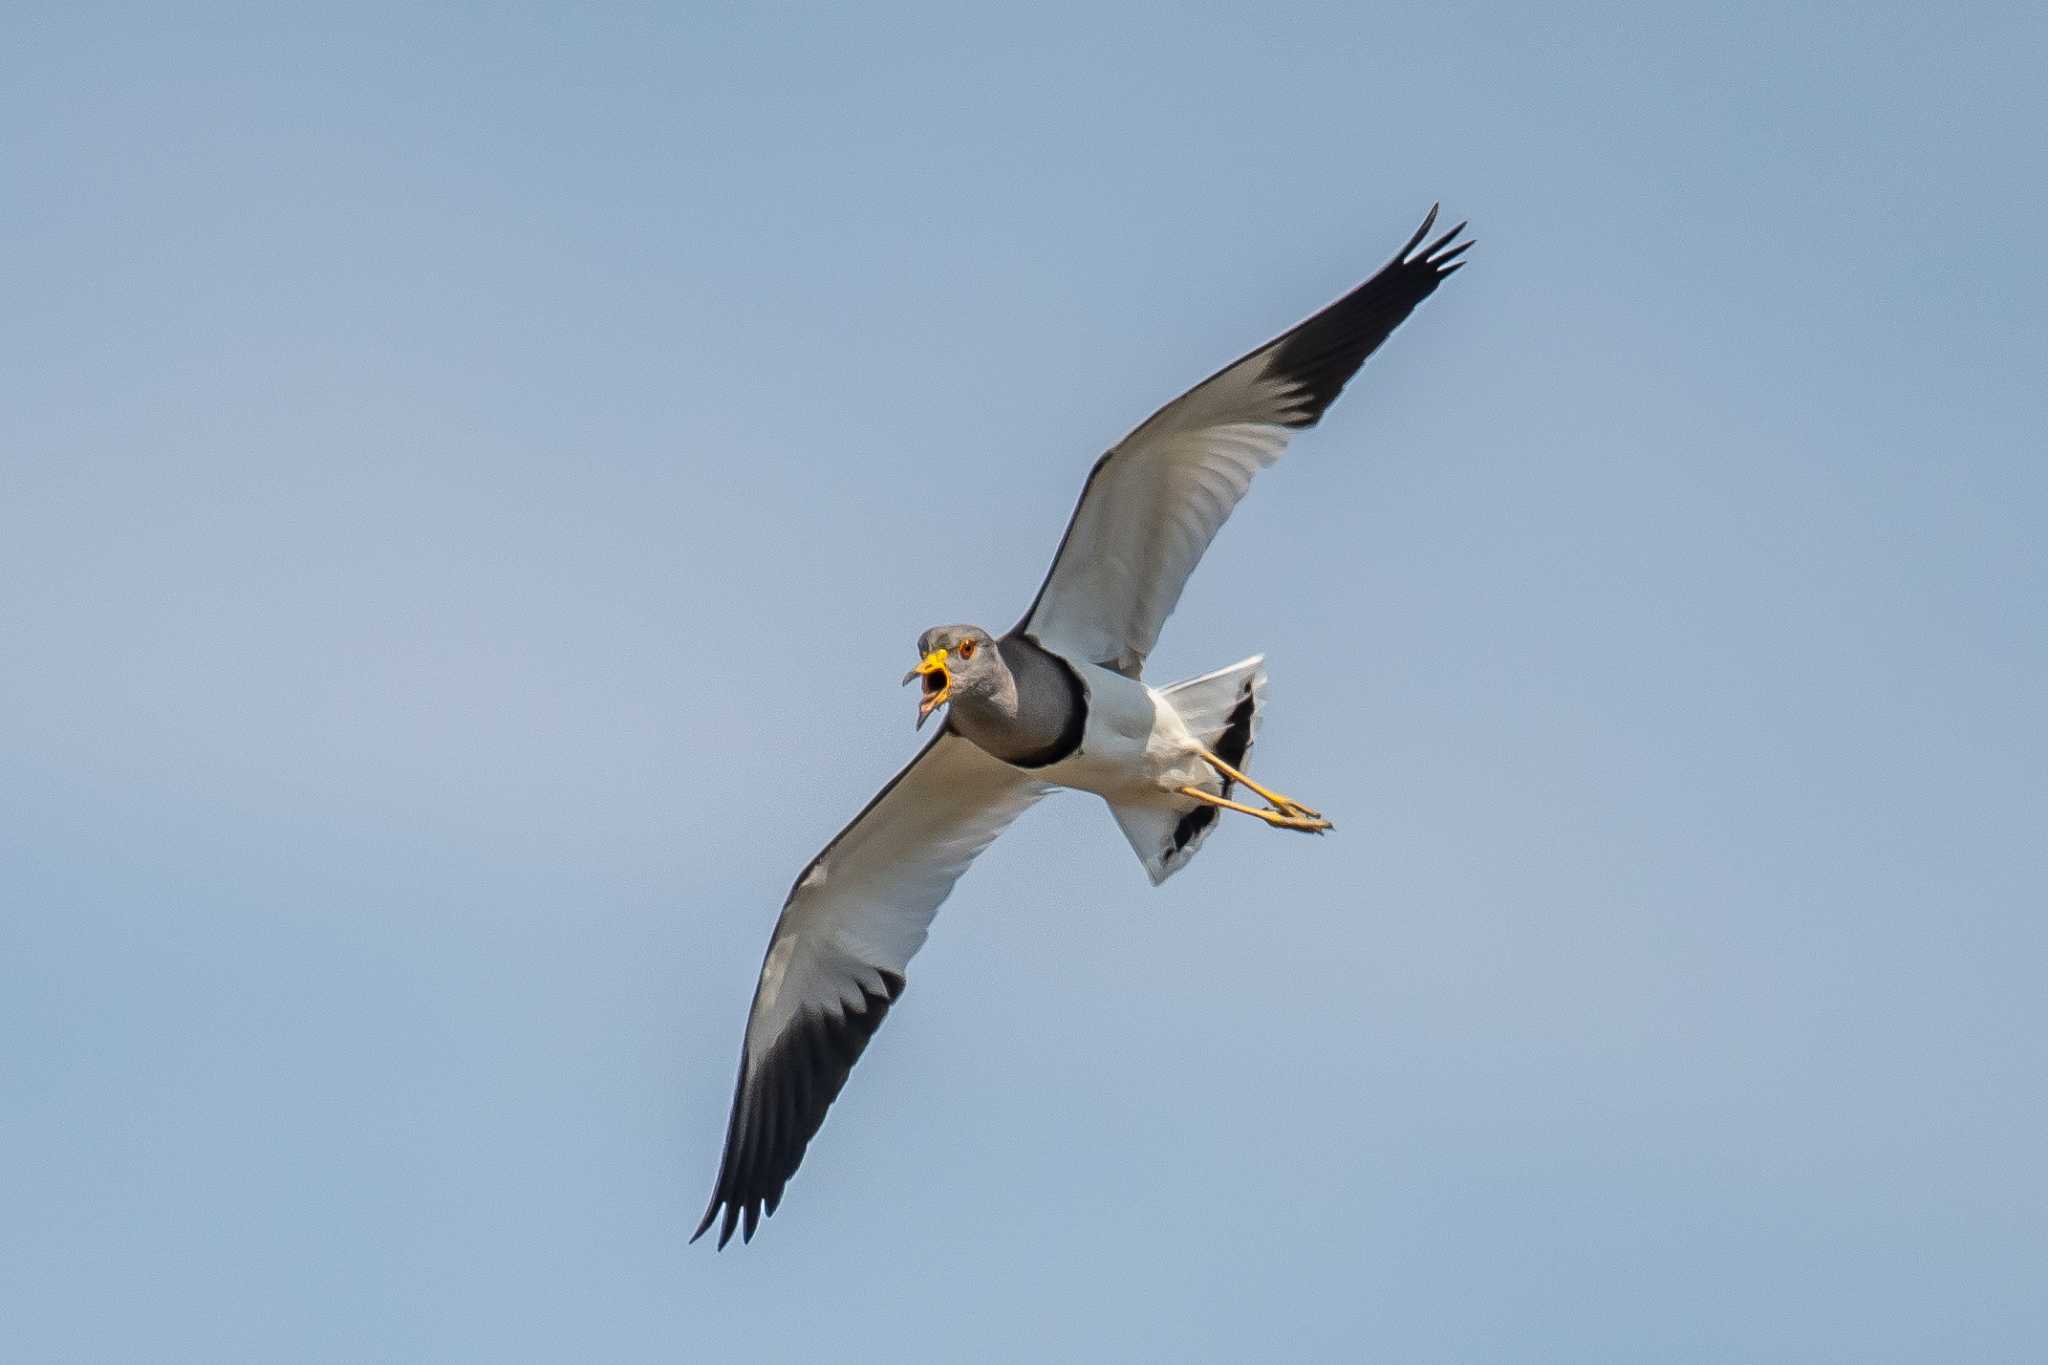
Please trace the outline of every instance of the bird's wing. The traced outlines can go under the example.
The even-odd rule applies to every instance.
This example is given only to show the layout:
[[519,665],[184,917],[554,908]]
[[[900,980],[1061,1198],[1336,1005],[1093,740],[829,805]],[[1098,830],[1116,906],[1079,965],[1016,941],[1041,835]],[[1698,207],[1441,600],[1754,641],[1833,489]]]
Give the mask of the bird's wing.
[[923,943],[936,912],[970,862],[1050,787],[985,753],[945,727],[804,870],[784,904],[765,957],[745,1033],[739,1074],[718,1180],[694,1241],[724,1211],[717,1244],[723,1248],[740,1219],[750,1240],[764,1208],[770,1215],[859,1055],[903,988],[906,965]]
[[1136,677],[1200,557],[1247,489],[1255,472],[1279,459],[1293,431],[1313,425],[1376,347],[1453,271],[1470,242],[1452,245],[1464,224],[1417,251],[1437,217],[1434,207],[1419,230],[1388,266],[1337,302],[1219,372],[1162,408],[1099,460],[1090,474],[1051,567],[1030,609],[1016,628],[1054,648]]

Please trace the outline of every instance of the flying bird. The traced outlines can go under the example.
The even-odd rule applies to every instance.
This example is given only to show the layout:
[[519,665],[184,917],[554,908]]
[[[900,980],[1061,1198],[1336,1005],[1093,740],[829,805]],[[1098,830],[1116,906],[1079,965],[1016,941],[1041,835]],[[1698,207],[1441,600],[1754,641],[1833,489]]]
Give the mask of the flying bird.
[[1041,589],[1018,624],[999,636],[975,625],[935,626],[917,639],[917,663],[902,681],[920,683],[916,726],[947,709],[937,734],[800,873],[774,926],[748,1019],[720,1170],[694,1241],[718,1221],[720,1249],[740,1225],[750,1241],[764,1212],[771,1215],[852,1067],[904,988],[906,971],[938,909],[970,862],[1031,804],[1062,786],[1101,795],[1155,886],[1187,864],[1225,813],[1241,814],[1282,830],[1321,834],[1333,826],[1320,812],[1251,778],[1245,770],[1267,694],[1260,656],[1160,689],[1143,681],[1143,667],[1198,560],[1259,471],[1279,459],[1294,432],[1314,425],[1368,357],[1462,263],[1464,223],[1424,245],[1438,215],[1435,207],[1400,252],[1369,281],[1162,407],[1094,464]]

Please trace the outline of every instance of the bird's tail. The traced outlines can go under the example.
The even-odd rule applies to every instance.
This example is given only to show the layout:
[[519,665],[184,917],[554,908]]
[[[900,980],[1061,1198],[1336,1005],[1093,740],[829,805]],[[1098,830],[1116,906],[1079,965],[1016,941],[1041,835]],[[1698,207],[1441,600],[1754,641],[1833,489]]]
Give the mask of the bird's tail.
[[[1245,770],[1267,693],[1268,679],[1260,655],[1162,690],[1192,735],[1233,768]],[[1112,803],[1111,810],[1155,886],[1190,861],[1221,813],[1216,807],[1180,797],[1161,804],[1129,805]],[[1224,783],[1223,795],[1230,796],[1230,784]]]

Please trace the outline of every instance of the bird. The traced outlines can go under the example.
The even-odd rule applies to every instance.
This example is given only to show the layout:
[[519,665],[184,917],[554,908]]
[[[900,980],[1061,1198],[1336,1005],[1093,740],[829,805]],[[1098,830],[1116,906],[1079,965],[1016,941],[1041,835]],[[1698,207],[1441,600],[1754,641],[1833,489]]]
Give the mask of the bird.
[[1373,351],[1465,261],[1464,222],[1425,244],[1439,215],[1436,205],[1385,267],[1341,298],[1164,405],[1094,463],[1041,587],[1020,621],[1001,636],[967,623],[923,631],[904,684],[920,683],[916,729],[943,709],[947,716],[930,741],[798,875],[771,933],[743,1036],[739,1071],[713,1196],[691,1241],[718,1224],[717,1248],[771,1216],[853,1066],[905,988],[907,966],[966,866],[1028,808],[1057,788],[1101,795],[1154,886],[1186,866],[1225,813],[1244,815],[1281,830],[1320,835],[1334,827],[1322,813],[1251,778],[1245,770],[1268,691],[1262,656],[1160,689],[1145,682],[1142,670],[1194,567],[1259,470],[1277,462],[1295,432],[1315,425]]

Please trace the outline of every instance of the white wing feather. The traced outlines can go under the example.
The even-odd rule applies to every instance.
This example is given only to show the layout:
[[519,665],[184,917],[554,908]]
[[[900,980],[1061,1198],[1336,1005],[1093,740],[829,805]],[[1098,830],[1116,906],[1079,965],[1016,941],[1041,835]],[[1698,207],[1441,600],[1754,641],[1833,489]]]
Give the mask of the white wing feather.
[[1285,422],[1300,411],[1298,388],[1265,377],[1270,348],[1241,361],[1156,414],[1105,456],[1088,484],[1056,563],[1025,626],[1044,646],[1137,676],[1196,565],[1259,471],[1280,459],[1292,432]]
[[1435,220],[1436,209],[1389,265],[1346,296],[1167,404],[1099,460],[1091,474],[1038,596],[1018,628],[1048,647],[1137,677],[1195,566],[1260,469],[1278,461],[1294,431],[1314,424],[1374,349],[1453,271],[1470,242],[1450,246],[1464,224],[1416,252]]
[[741,1217],[749,1239],[764,1208],[770,1213],[860,1052],[902,989],[907,964],[923,944],[935,914],[971,861],[1049,788],[945,728],[812,862],[798,879],[775,926],[751,1009],[722,1164],[714,1194],[696,1235],[702,1235],[723,1207],[722,1247]]

